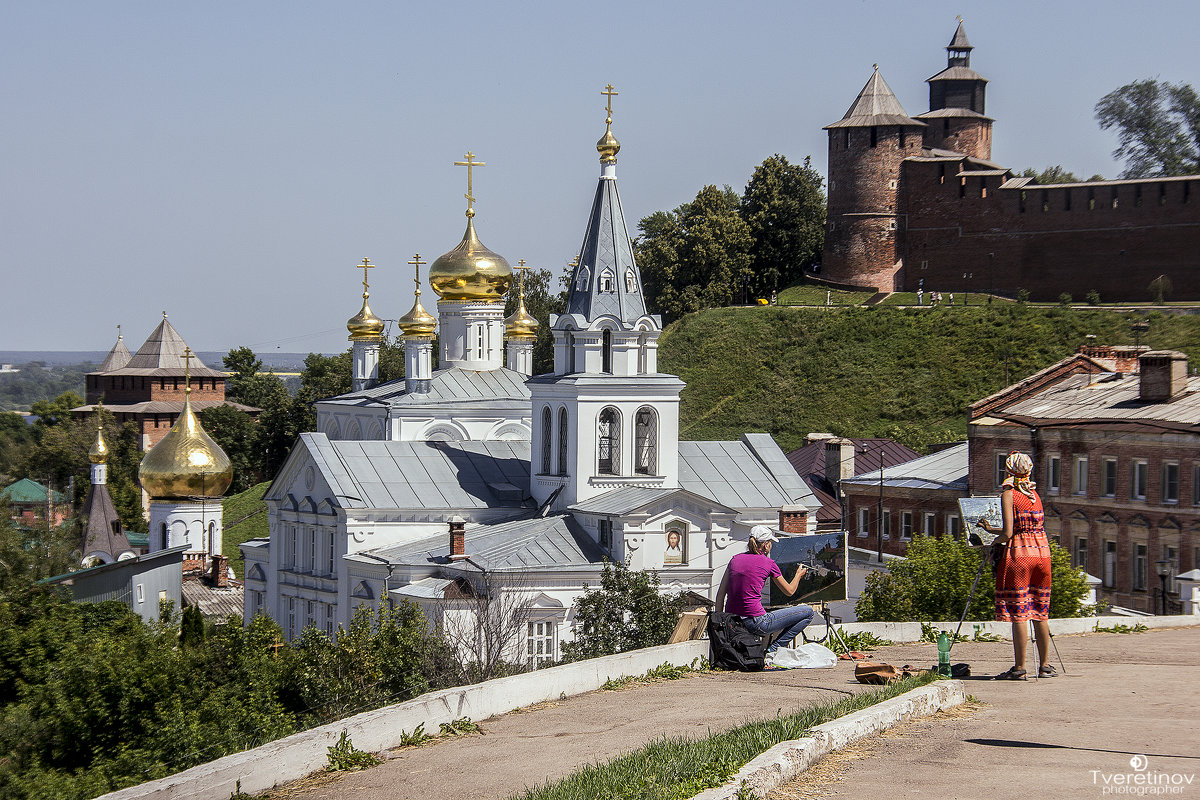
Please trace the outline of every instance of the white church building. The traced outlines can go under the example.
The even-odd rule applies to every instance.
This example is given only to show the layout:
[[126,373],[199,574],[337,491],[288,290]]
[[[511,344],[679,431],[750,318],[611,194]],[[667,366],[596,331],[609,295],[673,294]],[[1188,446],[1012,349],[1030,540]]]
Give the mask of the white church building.
[[[562,315],[553,316],[554,370],[548,374],[530,376],[536,323],[523,308],[504,320],[504,299],[513,284],[513,270],[503,258],[482,245],[475,230],[469,177],[466,233],[459,245],[430,264],[429,283],[439,296],[437,321],[421,307],[419,269],[414,307],[401,320],[407,377],[377,385],[378,352],[383,326],[366,305],[349,323],[355,367],[352,392],[318,402],[318,431],[302,435],[267,492],[270,537],[242,544],[246,567],[245,617],[267,612],[293,638],[310,625],[331,633],[348,623],[356,608],[404,600],[418,603],[433,622],[450,628],[481,609],[480,597],[499,609],[517,598],[528,611],[508,659],[533,664],[559,658],[561,645],[574,637],[575,604],[585,585],[597,588],[606,559],[657,571],[665,589],[714,597],[730,558],[745,549],[750,527],[762,523],[812,533],[817,502],[769,434],[745,434],[740,441],[679,441],[680,378],[657,371],[657,344],[662,320],[648,312],[616,186],[616,156],[620,146],[611,131],[611,112],[599,144],[601,173]],[[434,331],[438,330],[439,369],[431,369]]]

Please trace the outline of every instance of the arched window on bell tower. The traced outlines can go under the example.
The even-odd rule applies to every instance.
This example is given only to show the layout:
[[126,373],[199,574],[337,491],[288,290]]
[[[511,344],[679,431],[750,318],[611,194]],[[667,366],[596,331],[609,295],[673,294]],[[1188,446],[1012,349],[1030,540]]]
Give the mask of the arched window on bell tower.
[[558,475],[567,475],[569,471],[568,454],[569,435],[568,422],[568,413],[566,407],[559,409],[559,431],[558,454]]
[[168,545],[168,530],[165,522],[161,524],[161,529],[160,533],[161,543],[160,549],[167,549]]
[[599,474],[615,475],[620,474],[620,413],[614,408],[609,407],[601,410],[598,421],[598,462],[597,469]]
[[636,412],[634,430],[635,435],[634,470],[636,474],[653,475],[657,473],[657,417],[655,411],[649,407],[643,407]]
[[607,373],[612,373],[612,331],[606,328],[602,334],[602,372]]
[[552,414],[550,406],[545,406],[542,415],[542,463],[541,474],[551,474],[552,434]]
[[567,374],[572,374],[577,371],[576,364],[575,334],[571,331],[566,331],[567,360],[568,364]]

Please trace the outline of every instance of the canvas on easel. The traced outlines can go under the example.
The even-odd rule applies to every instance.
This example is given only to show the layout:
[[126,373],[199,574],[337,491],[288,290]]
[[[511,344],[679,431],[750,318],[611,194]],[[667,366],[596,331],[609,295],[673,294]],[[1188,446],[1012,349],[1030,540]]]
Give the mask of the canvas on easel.
[[[978,537],[978,543],[985,545],[991,545],[997,536],[997,531],[1003,527],[1001,500],[999,496],[980,496],[976,497],[960,498],[958,501],[964,525],[964,535],[969,542],[976,544],[974,537]],[[980,525],[980,521],[985,521],[996,530],[988,532]]]
[[773,582],[767,582],[770,587],[769,606],[780,606],[801,603],[811,604],[847,600],[846,570],[848,553],[846,534],[840,531],[826,534],[815,534],[783,535],[772,547],[770,557],[779,565],[785,579],[790,579],[799,564],[808,568],[808,573],[801,581],[795,594],[790,597],[780,592]]

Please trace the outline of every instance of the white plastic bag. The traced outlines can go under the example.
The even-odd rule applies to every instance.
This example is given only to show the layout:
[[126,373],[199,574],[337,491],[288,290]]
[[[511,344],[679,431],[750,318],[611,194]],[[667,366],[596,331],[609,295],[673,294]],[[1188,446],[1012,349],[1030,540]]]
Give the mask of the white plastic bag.
[[774,667],[789,668],[801,668],[805,669],[833,667],[837,662],[837,656],[833,651],[818,643],[813,642],[791,648],[781,647],[776,649],[770,662]]

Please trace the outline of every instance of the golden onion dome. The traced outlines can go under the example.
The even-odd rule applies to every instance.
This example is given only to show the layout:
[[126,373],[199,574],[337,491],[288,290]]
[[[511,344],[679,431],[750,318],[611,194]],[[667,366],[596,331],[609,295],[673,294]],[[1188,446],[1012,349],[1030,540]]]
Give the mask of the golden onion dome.
[[619,142],[611,131],[611,118],[604,134],[597,143],[596,149],[600,153],[602,162],[615,162],[616,158],[621,146]]
[[362,306],[358,314],[348,320],[347,327],[350,333],[349,339],[353,341],[376,340],[382,336],[385,326],[384,321],[375,316],[368,305],[368,293],[364,291]]
[[423,308],[420,302],[418,292],[413,307],[403,316],[398,321],[398,325],[404,335],[412,337],[431,337],[436,329],[437,319]]
[[190,397],[186,396],[183,411],[168,433],[144,456],[139,469],[139,478],[142,485],[152,498],[221,497],[232,482],[232,465],[226,453],[203,429],[190,404]]
[[462,241],[450,251],[435,260],[429,269],[429,281],[433,289],[443,301],[462,301],[501,302],[511,286],[513,279],[513,270],[504,258],[484,246],[477,237],[473,223],[473,211],[468,211],[468,222]]
[[89,461],[93,464],[105,464],[109,453],[109,450],[103,436],[103,430],[98,421],[95,441],[88,452]]
[[513,339],[532,339],[536,338],[539,326],[538,321],[527,312],[522,298],[518,308],[514,313],[505,319],[506,335]]

